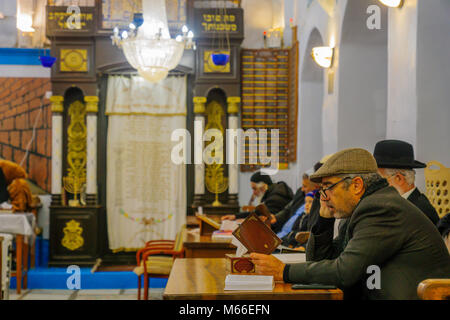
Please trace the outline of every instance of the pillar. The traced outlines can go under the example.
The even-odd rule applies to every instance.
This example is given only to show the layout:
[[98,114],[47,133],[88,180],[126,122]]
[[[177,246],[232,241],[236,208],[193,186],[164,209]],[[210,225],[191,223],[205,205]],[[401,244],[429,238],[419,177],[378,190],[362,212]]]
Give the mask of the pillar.
[[96,96],[85,96],[86,107],[87,117],[86,115],[87,129],[87,142],[86,148],[87,152],[86,173],[86,205],[93,205],[97,204],[97,122],[98,104],[99,98]]
[[[238,191],[239,193],[238,184],[238,163],[237,150],[238,144],[236,140],[232,141],[227,142],[229,143],[233,143],[235,152],[234,156],[234,160],[228,164],[228,174],[229,184],[228,193],[229,191],[228,202],[230,204],[238,204]],[[228,129],[234,130],[238,130],[238,121],[239,105],[241,101],[240,97],[228,97],[227,100],[228,105],[227,109],[228,117]]]
[[63,137],[63,113],[64,109],[63,105],[64,97],[62,96],[52,96],[50,99],[51,103],[52,119],[52,150],[51,165],[52,163],[51,181],[52,205],[62,205],[61,199],[62,191],[62,173],[63,167],[62,163],[63,149],[63,145],[62,141]]
[[205,105],[207,100],[206,97],[193,97],[194,107],[194,147],[195,181],[194,199],[193,206],[199,206],[203,203],[203,199],[205,192],[205,166],[203,160],[203,135],[205,124],[205,112],[206,110]]

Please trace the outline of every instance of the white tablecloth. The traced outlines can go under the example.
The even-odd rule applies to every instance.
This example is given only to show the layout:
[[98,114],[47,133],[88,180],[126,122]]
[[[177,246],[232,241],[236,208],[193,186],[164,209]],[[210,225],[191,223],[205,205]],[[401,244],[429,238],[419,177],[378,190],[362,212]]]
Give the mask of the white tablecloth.
[[33,213],[20,213],[4,212],[0,211],[0,232],[3,233],[16,234],[20,234],[25,236],[25,241],[27,244],[28,240],[31,240],[31,246],[34,242],[35,238],[35,233],[36,221],[35,217]]

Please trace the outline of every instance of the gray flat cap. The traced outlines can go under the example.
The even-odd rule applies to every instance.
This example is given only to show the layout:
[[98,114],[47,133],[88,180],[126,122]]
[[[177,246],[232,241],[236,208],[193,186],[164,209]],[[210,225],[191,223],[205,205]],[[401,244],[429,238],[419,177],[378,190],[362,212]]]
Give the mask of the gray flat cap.
[[375,173],[377,172],[378,167],[375,159],[369,151],[359,148],[351,148],[342,150],[332,155],[322,166],[319,170],[310,176],[310,180],[317,183],[320,183],[323,177],[333,176],[343,174],[352,174]]

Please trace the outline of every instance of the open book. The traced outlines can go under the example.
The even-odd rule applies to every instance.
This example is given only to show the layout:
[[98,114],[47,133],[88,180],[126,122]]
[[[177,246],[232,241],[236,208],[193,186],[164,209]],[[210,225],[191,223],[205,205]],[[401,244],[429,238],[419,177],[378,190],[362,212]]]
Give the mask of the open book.
[[273,276],[254,275],[242,275],[230,274],[226,276],[225,282],[225,286],[224,290],[254,291],[270,291],[274,289],[275,284]]

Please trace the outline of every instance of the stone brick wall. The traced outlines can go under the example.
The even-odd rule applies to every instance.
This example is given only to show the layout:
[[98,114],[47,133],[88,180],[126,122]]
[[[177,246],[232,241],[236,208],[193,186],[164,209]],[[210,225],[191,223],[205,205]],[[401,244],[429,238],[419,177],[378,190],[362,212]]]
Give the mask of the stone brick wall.
[[[49,78],[0,78],[0,156],[5,159],[13,161],[19,164],[23,161],[22,166],[28,174],[30,179],[49,193],[51,188],[51,114],[50,101],[45,98],[46,91],[51,91],[51,84]],[[33,135],[33,128],[36,124],[35,135],[33,140],[29,146]],[[29,149],[28,156],[24,159],[28,145]]]

